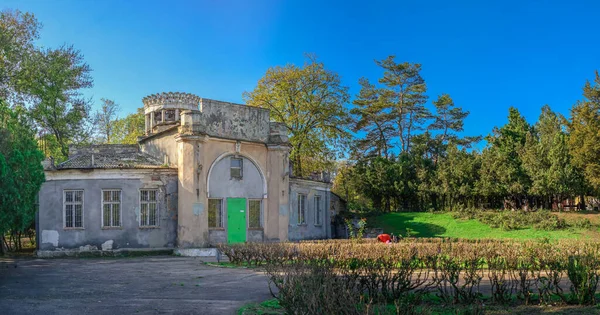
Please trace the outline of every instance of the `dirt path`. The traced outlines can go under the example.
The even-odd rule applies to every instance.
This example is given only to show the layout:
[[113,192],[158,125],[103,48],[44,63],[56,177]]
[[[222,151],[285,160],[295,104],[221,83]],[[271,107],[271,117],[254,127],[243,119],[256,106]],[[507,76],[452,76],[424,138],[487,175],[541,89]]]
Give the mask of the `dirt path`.
[[266,277],[262,274],[243,269],[218,268],[204,265],[200,259],[177,257],[145,257],[141,258],[84,259],[23,259],[13,260],[0,258],[0,313],[5,314],[197,314],[235,314],[238,308],[249,302],[260,302],[270,298]]

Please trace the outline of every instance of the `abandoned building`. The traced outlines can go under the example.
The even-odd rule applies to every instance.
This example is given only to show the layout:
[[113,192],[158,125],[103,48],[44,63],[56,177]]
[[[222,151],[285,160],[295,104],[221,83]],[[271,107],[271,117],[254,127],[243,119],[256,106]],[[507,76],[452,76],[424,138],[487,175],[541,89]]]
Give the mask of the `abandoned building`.
[[138,138],[138,145],[98,145],[82,147],[70,146],[68,160],[56,165],[51,161],[44,162],[46,180],[40,191],[37,224],[39,250],[48,251],[60,249],[179,248],[206,248],[221,242],[278,241],[331,238],[334,231],[331,222],[344,203],[330,191],[330,183],[326,180],[303,179],[291,177],[289,163],[289,145],[286,128],[280,123],[270,121],[268,109],[204,99],[188,93],[160,93],[143,98],[145,117],[145,136]]

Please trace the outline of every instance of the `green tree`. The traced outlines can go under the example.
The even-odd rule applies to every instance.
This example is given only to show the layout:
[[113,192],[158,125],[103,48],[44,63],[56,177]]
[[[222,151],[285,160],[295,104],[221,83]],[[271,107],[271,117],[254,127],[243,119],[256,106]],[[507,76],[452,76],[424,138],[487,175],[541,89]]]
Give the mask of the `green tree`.
[[433,148],[432,157],[435,163],[438,159],[444,153],[449,143],[453,143],[457,145],[468,147],[474,142],[479,141],[481,137],[466,137],[462,138],[457,134],[464,130],[464,120],[469,115],[469,111],[464,111],[461,107],[457,107],[454,103],[453,99],[447,94],[441,94],[433,104],[435,108],[435,113],[432,117],[434,121],[428,126],[428,130],[435,132],[433,139],[432,150]]
[[27,60],[29,71],[24,77],[22,87],[31,97],[30,113],[42,134],[51,135],[59,147],[61,156],[55,157],[59,160],[66,158],[68,154],[68,144],[88,141],[91,135],[90,112],[90,102],[82,97],[80,89],[92,87],[91,69],[84,61],[81,53],[70,46],[64,46],[57,49],[51,49],[35,52],[32,57]]
[[527,134],[531,131],[531,127],[526,121],[516,108],[511,107],[509,110],[508,123],[500,128],[494,128],[493,133],[486,138],[488,142],[488,146],[483,152],[481,174],[479,188],[483,194],[490,196],[494,195],[505,198],[511,208],[520,208],[525,200],[522,198],[527,197],[531,183],[531,181],[523,165],[520,154],[526,142]]
[[572,107],[570,112],[571,118],[568,129],[570,135],[569,140],[569,149],[575,166],[583,170],[585,178],[596,192],[600,191],[600,88],[600,74],[596,71],[594,83],[587,81],[583,89],[583,93],[584,99],[578,102]]
[[145,121],[143,108],[139,108],[136,113],[132,113],[121,119],[117,119],[114,123],[113,134],[111,138],[112,143],[123,144],[138,144],[137,138],[145,134]]
[[437,178],[434,186],[436,191],[442,197],[441,206],[450,210],[459,210],[463,207],[471,206],[475,206],[475,200],[478,194],[476,184],[479,180],[479,174],[481,166],[481,162],[476,152],[468,153],[465,148],[460,149],[456,144],[450,144],[446,154],[440,158],[436,172]]
[[541,206],[549,208],[554,200],[562,201],[566,197],[571,197],[580,193],[583,186],[581,175],[577,168],[572,165],[571,157],[569,153],[568,142],[569,135],[565,132],[564,118],[554,112],[547,105],[542,108],[542,112],[536,124],[527,135],[525,145],[520,153],[524,168],[531,180],[531,187],[529,193],[539,198],[538,202]]
[[424,79],[420,76],[421,65],[406,62],[400,63],[395,63],[395,56],[390,56],[382,61],[376,61],[376,64],[384,70],[383,77],[379,79],[379,83],[383,84],[385,87],[380,89],[381,96],[387,107],[393,110],[402,152],[410,151],[412,138],[415,133],[423,128],[423,124],[426,119],[430,118],[430,114],[428,110],[425,106],[427,99],[426,92],[427,88]]
[[10,109],[4,101],[0,100],[0,252],[5,250],[4,245],[6,244],[5,235],[9,231],[18,235],[31,226],[34,221],[36,209],[36,200],[38,192],[44,180],[44,174],[42,165],[43,155],[38,148],[33,127],[22,108]]
[[385,102],[383,102],[378,89],[366,79],[363,78],[358,81],[362,88],[353,103],[355,106],[351,111],[355,119],[353,127],[353,132],[365,132],[364,138],[354,140],[354,156],[380,156],[388,158],[390,149],[392,146],[391,141],[395,136],[395,131],[393,123],[394,117],[391,113]]
[[24,13],[18,10],[14,11],[5,10],[0,12],[0,99],[16,101],[18,95],[20,78],[29,70],[24,65],[23,61],[27,59],[36,50],[33,43],[39,36],[40,24],[32,13]]
[[334,159],[341,156],[345,152],[350,135],[347,129],[349,122],[349,114],[344,105],[349,101],[348,88],[342,84],[338,74],[325,68],[324,64],[320,62],[313,56],[308,56],[303,68],[293,65],[287,65],[283,67],[275,67],[268,69],[264,77],[260,79],[256,88],[250,92],[245,92],[243,96],[248,105],[261,107],[270,109],[271,119],[282,123],[289,129],[292,148],[290,159],[296,175],[303,176],[332,165]]
[[89,114],[89,101],[82,97],[81,89],[91,87],[90,67],[84,62],[82,54],[70,46],[63,46],[56,49],[41,49],[33,44],[38,37],[41,26],[32,14],[18,11],[1,11],[0,16],[0,95],[11,107],[26,106],[34,122],[34,126],[46,152],[53,154],[59,161],[65,158],[68,152],[68,144],[89,142],[93,126]]

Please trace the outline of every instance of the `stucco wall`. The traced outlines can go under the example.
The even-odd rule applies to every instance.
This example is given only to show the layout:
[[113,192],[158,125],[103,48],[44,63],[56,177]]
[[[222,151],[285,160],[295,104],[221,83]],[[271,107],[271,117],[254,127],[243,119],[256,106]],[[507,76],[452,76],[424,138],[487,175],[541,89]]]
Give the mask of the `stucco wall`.
[[262,199],[265,193],[264,180],[263,175],[254,163],[246,157],[239,155],[243,163],[243,171],[241,179],[231,178],[230,173],[230,160],[235,154],[222,156],[210,169],[208,184],[208,198],[245,198]]
[[[42,185],[39,195],[40,199],[39,214],[39,227],[38,231],[40,235],[39,250],[52,250],[58,248],[76,248],[87,245],[96,246],[99,250],[108,240],[113,242],[112,248],[151,248],[174,247],[176,242],[177,214],[177,179],[176,174],[163,171],[156,173],[146,170],[140,171],[132,170],[115,172],[111,170],[95,170],[91,172],[56,171],[46,175],[50,179]],[[101,216],[102,189],[118,189],[122,190],[121,211],[122,228],[102,229]],[[65,229],[63,220],[63,192],[66,189],[84,190],[83,209],[83,229]],[[140,209],[139,202],[139,189],[159,189],[158,203],[159,211],[159,228],[139,228]]]
[[[290,179],[289,210],[289,240],[324,239],[331,237],[330,199],[329,184],[313,181],[297,179]],[[305,213],[305,224],[298,224],[298,194],[302,194],[307,195]],[[321,225],[317,225],[315,220],[316,214],[315,198],[316,194],[320,196],[322,214],[321,221]]]
[[269,120],[269,110],[261,108],[206,99],[202,99],[200,103],[200,110],[202,113],[199,117],[199,123],[203,128],[205,133],[211,136],[216,137],[249,141],[267,142],[270,133]]
[[179,132],[177,128],[173,128],[165,132],[151,137],[144,140],[140,143],[141,151],[148,154],[153,156],[161,161],[164,161],[164,156],[167,155],[168,159],[169,165],[177,167],[178,161],[178,156],[177,143],[175,139],[175,135]]
[[[267,188],[267,195],[263,199],[264,187],[264,182],[259,175],[266,176],[265,181],[270,184],[272,179],[279,182],[287,183],[287,177],[282,174],[281,161],[276,161],[277,168],[267,168],[271,156],[266,145],[261,143],[241,142],[239,146],[239,152],[236,152],[236,141],[230,140],[206,137],[195,138],[191,136],[188,140],[182,140],[178,145],[190,151],[180,151],[179,161],[181,161],[179,169],[180,176],[179,205],[179,224],[178,247],[203,247],[220,242],[226,241],[226,231],[208,229],[208,188],[209,184],[208,173],[211,173],[211,197],[220,198],[234,197],[253,198],[263,198],[262,207],[262,215],[263,229],[260,233],[260,238],[267,240],[280,240],[280,234],[287,235],[287,223],[282,227],[279,223],[279,204],[281,200],[287,206],[288,187],[286,186],[283,196],[281,192],[276,190],[273,194]],[[229,161],[227,156],[237,154],[244,158],[244,179],[230,186]],[[249,232],[247,240],[255,240],[259,238],[259,232]]]

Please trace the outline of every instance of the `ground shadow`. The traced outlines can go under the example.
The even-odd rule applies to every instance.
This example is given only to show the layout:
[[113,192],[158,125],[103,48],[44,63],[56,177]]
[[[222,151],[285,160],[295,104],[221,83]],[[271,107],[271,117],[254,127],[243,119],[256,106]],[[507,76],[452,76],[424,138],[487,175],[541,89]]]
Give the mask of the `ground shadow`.
[[413,237],[440,237],[446,232],[446,228],[442,226],[430,223],[419,222],[413,221],[412,217],[400,215],[396,215],[392,216],[385,216],[379,217],[373,222],[373,226],[383,228],[385,233],[393,233],[397,235],[407,236],[407,229],[410,229]]

